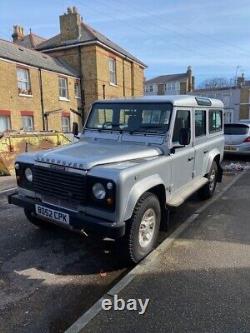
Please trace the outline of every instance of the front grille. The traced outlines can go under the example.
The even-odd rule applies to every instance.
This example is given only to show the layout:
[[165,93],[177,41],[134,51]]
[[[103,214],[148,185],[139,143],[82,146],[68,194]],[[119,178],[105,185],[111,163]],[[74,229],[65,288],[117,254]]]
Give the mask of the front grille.
[[33,169],[33,181],[34,191],[41,194],[44,194],[58,198],[80,202],[82,203],[86,202],[86,176],[82,175],[71,173],[61,170],[57,170],[46,167],[34,166]]

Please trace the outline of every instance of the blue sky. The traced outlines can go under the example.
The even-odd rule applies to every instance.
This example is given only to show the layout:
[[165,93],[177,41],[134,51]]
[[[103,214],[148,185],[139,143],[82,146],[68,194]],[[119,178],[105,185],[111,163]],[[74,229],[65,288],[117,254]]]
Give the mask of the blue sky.
[[67,7],[75,5],[86,22],[129,51],[147,64],[146,77],[150,78],[157,75],[184,72],[189,64],[192,67],[198,83],[208,78],[215,77],[224,77],[231,78],[235,77],[236,69],[239,74],[244,71],[246,77],[250,78],[250,0],[244,0],[122,0],[45,0],[41,1],[21,0],[0,0],[0,38],[10,39],[13,24],[23,25],[27,33],[30,27],[33,32],[45,37],[51,37],[59,32],[59,15],[64,13]]

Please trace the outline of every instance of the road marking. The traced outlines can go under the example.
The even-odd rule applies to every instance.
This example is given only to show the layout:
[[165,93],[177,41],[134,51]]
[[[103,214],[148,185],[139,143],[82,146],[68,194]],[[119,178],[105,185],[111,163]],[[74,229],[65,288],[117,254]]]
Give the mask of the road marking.
[[13,187],[13,188],[8,189],[1,191],[0,190],[0,195],[3,194],[16,190],[17,190],[17,187]]
[[147,271],[147,267],[151,267],[154,260],[162,253],[167,250],[178,237],[197,219],[201,212],[202,212],[216,201],[232,186],[248,171],[246,170],[236,176],[222,191],[215,195],[215,197],[205,204],[189,217],[168,237],[154,250],[136,266],[130,271],[118,282],[104,295],[86,312],[74,323],[64,333],[78,333],[94,318],[102,311],[102,299],[113,297],[120,292],[128,285],[133,281],[136,276],[146,271]]

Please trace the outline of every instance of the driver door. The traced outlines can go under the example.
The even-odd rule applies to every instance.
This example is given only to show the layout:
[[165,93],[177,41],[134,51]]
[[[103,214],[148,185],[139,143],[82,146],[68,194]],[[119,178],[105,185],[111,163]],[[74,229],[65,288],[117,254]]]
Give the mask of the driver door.
[[175,152],[171,154],[172,160],[172,194],[180,190],[184,186],[190,182],[193,178],[195,151],[193,145],[193,130],[191,125],[192,123],[192,114],[190,110],[177,110],[175,120],[172,138],[172,147],[175,147],[179,145],[179,133],[182,128],[190,129],[191,133],[191,139],[189,145],[184,147],[175,149]]

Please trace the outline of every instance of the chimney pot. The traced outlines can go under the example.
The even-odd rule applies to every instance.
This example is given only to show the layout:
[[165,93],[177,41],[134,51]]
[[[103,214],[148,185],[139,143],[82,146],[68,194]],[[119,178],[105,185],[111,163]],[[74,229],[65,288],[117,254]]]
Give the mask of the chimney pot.
[[13,40],[14,43],[18,41],[23,40],[24,36],[24,28],[18,25],[14,25],[13,28],[13,32],[12,36]]

